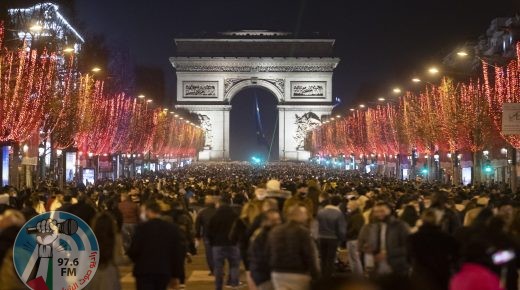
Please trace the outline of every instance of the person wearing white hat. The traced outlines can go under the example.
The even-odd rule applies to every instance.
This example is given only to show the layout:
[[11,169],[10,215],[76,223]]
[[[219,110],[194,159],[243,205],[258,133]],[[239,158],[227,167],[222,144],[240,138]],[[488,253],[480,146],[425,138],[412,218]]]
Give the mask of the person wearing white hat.
[[274,179],[270,179],[266,184],[266,189],[267,197],[276,199],[278,202],[279,210],[282,210],[285,202],[290,196],[290,192],[282,189],[280,181]]

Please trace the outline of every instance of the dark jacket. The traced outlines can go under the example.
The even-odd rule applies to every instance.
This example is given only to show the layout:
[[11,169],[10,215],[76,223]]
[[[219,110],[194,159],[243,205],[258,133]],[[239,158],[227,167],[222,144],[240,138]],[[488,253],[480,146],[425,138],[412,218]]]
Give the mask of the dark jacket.
[[310,231],[302,225],[291,221],[276,227],[269,234],[268,246],[270,259],[270,268],[275,272],[309,274],[316,279],[319,274],[319,269],[317,261],[317,250],[314,242],[311,237]]
[[194,249],[194,240],[193,221],[189,213],[183,210],[174,209],[171,213],[172,221],[178,226],[183,237],[183,242],[185,245],[186,251],[190,253],[195,254]]
[[134,263],[133,275],[137,277],[142,276],[156,276],[160,275],[179,278],[181,274],[181,268],[184,262],[184,249],[182,243],[182,237],[179,228],[172,223],[157,218],[138,225],[130,248],[128,254]]
[[241,257],[244,263],[245,269],[249,270],[249,258],[247,254],[248,250],[250,237],[248,220],[244,219],[237,219],[234,224],[230,233],[230,238],[233,242],[238,244],[240,251]]
[[77,216],[90,225],[93,219],[96,214],[96,210],[94,207],[87,203],[83,201],[79,201],[79,202],[75,204],[71,204],[66,211]]
[[256,231],[251,238],[250,245],[248,250],[249,262],[249,268],[252,278],[256,285],[259,285],[267,281],[271,280],[271,269],[269,264],[268,239],[271,228],[261,228]]
[[425,290],[444,290],[448,289],[450,278],[455,265],[458,248],[455,238],[448,234],[442,231],[440,227],[428,225],[424,225],[419,228],[418,232],[408,237],[407,249],[409,259],[412,265],[412,283]]
[[237,246],[237,241],[233,241],[230,236],[232,228],[235,222],[238,218],[238,216],[234,210],[230,206],[226,205],[223,205],[218,208],[213,216],[209,222],[207,236],[209,240],[211,246]]
[[347,223],[346,240],[348,241],[357,240],[360,232],[365,222],[364,218],[360,210],[359,209],[354,211],[347,215]]
[[462,226],[460,219],[456,212],[451,209],[447,208],[434,208],[434,209],[443,211],[443,214],[440,222],[440,226],[443,231],[449,234],[454,235],[457,230]]
[[3,262],[6,255],[7,255],[7,251],[12,251],[12,248],[14,244],[16,237],[20,229],[18,226],[12,226],[3,230],[0,234],[0,269],[1,267]]
[[[409,268],[407,260],[406,251],[407,240],[409,233],[409,228],[406,223],[391,216],[387,222],[386,239],[387,262],[392,268],[395,273],[402,274],[406,274]],[[377,222],[366,226],[363,231],[366,233],[359,236],[360,249],[364,252],[375,254],[379,253],[381,249],[380,240],[381,223]]]
[[216,209],[214,206],[210,206],[203,209],[199,212],[196,218],[195,225],[195,237],[199,239],[204,238],[202,237],[207,238],[207,232],[211,218],[213,217],[216,211]]
[[337,207],[331,206],[329,205],[324,208],[319,210],[317,216],[317,220],[319,224],[319,239],[336,239],[342,242],[345,241],[346,232],[347,228],[346,221],[343,212]]

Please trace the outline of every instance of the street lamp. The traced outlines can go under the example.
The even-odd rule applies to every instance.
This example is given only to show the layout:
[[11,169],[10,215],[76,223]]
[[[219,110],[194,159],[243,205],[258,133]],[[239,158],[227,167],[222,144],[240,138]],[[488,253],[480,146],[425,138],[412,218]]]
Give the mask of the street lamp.
[[365,105],[364,104],[360,104],[359,107],[361,108],[365,108]]
[[432,67],[428,69],[428,72],[433,75],[435,75],[439,73],[439,69],[435,67]]
[[57,149],[56,152],[57,156],[60,157],[61,157],[61,156],[63,152],[61,149]]
[[412,82],[417,83],[421,82],[421,79],[417,77],[413,77],[415,78],[412,78]]
[[435,170],[435,176],[434,176],[436,180],[440,180],[441,178],[441,173],[440,160],[440,156],[438,152],[438,151],[434,154]]
[[383,102],[386,100],[384,97],[380,97],[379,96],[378,101]]
[[29,148],[30,147],[26,144],[24,144],[22,148],[24,154],[25,153],[26,154],[28,152]]
[[74,48],[70,47],[66,47],[68,48],[63,49],[63,52],[68,53],[74,52],[75,51]]
[[41,143],[38,147],[39,158],[38,163],[39,163],[40,177],[42,180],[45,176],[45,155],[44,155],[46,150],[45,145],[44,143]]
[[144,99],[146,97],[142,94],[141,94],[137,97],[140,99]]
[[102,71],[101,70],[101,68],[97,67],[93,67],[91,71],[95,73]]
[[38,24],[35,24],[33,25],[29,28],[31,32],[41,32],[43,28],[42,26]]
[[353,112],[354,111],[356,110],[353,108],[348,109]]
[[393,89],[393,93],[398,94],[402,92],[402,90],[398,87],[397,87]]
[[468,53],[466,51],[462,50],[457,52],[458,57],[459,57],[463,58],[468,56]]
[[42,156],[45,152],[45,146],[42,144],[40,144],[38,148],[39,155]]
[[146,100],[147,103],[150,103],[154,101],[151,99]]

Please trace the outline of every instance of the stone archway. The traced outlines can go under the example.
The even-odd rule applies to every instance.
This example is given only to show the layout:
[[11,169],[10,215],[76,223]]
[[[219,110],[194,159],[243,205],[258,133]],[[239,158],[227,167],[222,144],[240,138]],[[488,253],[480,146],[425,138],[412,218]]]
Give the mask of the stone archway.
[[[229,103],[231,105],[230,112],[229,136],[230,160],[237,161],[249,161],[254,156],[264,160],[268,160],[275,161],[279,160],[279,153],[278,149],[279,143],[278,109],[279,101],[272,91],[260,86],[247,86],[238,91],[230,98]],[[256,111],[257,102],[259,111]]]
[[219,37],[176,39],[177,56],[169,59],[176,70],[177,78],[177,107],[186,109],[197,114],[206,133],[206,142],[204,150],[199,153],[199,160],[227,160],[229,156],[229,120],[230,101],[242,89],[250,87],[261,87],[273,93],[278,100],[279,128],[279,160],[307,160],[311,154],[303,149],[303,144],[306,132],[321,123],[322,116],[331,114],[332,108],[332,74],[340,59],[332,57],[333,39],[297,39],[287,38],[287,34],[280,35],[266,32],[256,33],[249,32],[245,35],[240,33],[221,35]]

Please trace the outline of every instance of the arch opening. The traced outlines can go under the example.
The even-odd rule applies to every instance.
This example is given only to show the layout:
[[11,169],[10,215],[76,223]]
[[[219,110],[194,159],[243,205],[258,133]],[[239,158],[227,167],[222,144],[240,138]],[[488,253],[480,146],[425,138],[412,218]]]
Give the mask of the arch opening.
[[241,89],[234,94],[230,96],[231,112],[230,110],[229,147],[230,159],[234,161],[251,161],[253,157],[266,161],[275,161],[279,159],[279,139],[278,116],[278,97],[270,89],[260,86],[248,86]]

